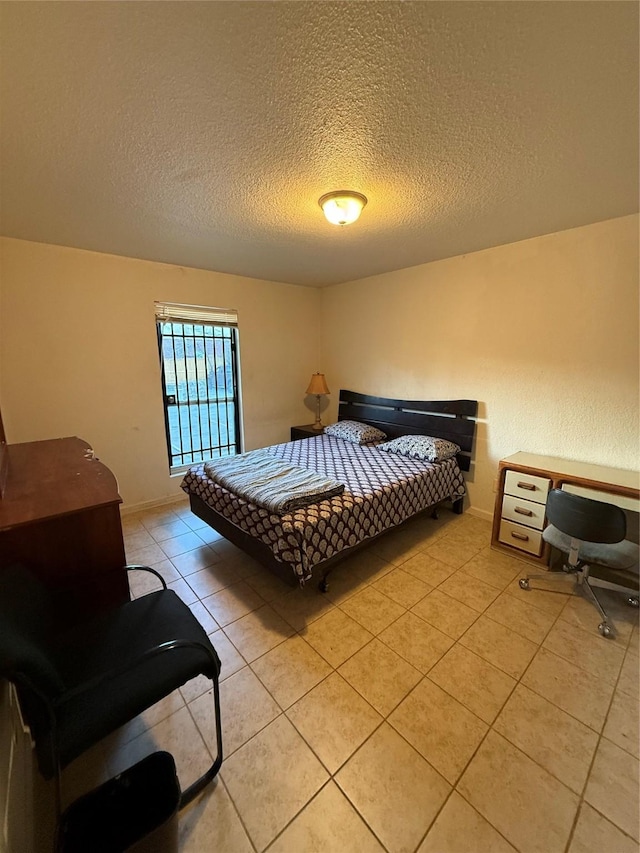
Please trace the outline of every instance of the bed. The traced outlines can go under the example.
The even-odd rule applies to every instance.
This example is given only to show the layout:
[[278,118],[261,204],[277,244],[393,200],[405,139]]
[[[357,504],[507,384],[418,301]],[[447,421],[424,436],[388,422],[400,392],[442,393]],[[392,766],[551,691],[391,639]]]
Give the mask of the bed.
[[454,512],[461,513],[466,490],[462,472],[470,470],[478,401],[405,401],[370,396],[344,390],[340,394],[338,421],[355,421],[377,427],[390,439],[406,435],[427,435],[451,441],[460,447],[460,453],[445,461],[432,463],[378,450],[378,444],[363,445],[325,434],[264,449],[277,458],[337,479],[346,486],[342,494],[282,515],[275,515],[228,490],[207,476],[204,463],[192,466],[186,474],[181,487],[188,493],[192,512],[230,541],[291,584],[302,584],[319,575],[321,589],[327,589],[327,574],[336,563],[375,538],[395,528],[417,514],[436,507],[444,501],[451,501]]

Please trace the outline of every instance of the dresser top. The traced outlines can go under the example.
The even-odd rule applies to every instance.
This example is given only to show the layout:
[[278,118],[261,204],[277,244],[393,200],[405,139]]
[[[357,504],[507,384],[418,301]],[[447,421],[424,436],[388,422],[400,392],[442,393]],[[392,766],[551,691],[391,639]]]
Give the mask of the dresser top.
[[89,509],[98,506],[121,502],[115,477],[107,467],[94,457],[93,451],[88,443],[77,437],[70,437],[34,442],[5,445],[6,480],[0,503],[0,530]]
[[555,478],[561,479],[566,477],[573,481],[584,481],[590,484],[603,486],[612,485],[628,490],[638,491],[640,487],[640,472],[609,467],[578,461],[523,452],[518,452],[500,461],[501,467],[515,467],[523,469],[532,469],[536,472],[547,473]]

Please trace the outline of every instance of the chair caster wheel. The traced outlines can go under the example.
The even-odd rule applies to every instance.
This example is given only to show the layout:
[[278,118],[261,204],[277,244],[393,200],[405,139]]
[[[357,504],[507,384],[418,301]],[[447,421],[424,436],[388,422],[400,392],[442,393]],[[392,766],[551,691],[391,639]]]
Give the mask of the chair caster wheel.
[[610,625],[604,622],[601,622],[598,627],[599,631],[603,637],[608,638],[613,638],[614,634],[613,630]]
[[636,596],[632,596],[627,598],[627,604],[632,607],[638,608],[639,606],[639,598]]
[[519,581],[519,585],[521,589],[525,590],[529,590],[530,589],[529,580],[528,578],[521,578]]

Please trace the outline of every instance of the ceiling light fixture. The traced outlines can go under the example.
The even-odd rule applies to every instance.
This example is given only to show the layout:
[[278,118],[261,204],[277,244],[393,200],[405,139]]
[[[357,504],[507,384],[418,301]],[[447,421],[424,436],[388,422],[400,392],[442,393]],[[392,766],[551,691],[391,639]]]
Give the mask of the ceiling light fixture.
[[327,193],[319,199],[319,204],[329,222],[336,225],[344,225],[353,223],[358,219],[364,207],[367,203],[367,198],[360,193],[354,191],[344,190]]

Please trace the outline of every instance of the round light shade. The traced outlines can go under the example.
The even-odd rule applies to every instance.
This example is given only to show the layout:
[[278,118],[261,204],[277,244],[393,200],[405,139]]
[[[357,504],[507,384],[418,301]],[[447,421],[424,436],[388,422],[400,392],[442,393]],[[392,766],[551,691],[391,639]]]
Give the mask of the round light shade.
[[343,190],[325,194],[319,199],[319,203],[328,221],[333,224],[340,225],[350,224],[358,219],[362,210],[367,202],[367,198],[363,195],[353,191]]

